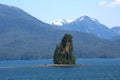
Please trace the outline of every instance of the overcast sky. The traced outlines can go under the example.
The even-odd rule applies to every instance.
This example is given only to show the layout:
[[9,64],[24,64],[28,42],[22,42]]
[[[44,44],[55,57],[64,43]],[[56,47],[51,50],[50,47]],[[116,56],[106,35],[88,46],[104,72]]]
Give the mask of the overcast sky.
[[80,17],[81,16],[86,15],[92,18],[95,18],[103,24],[107,25],[108,27],[119,26],[120,26],[120,0],[0,0],[0,3],[3,4],[15,6],[20,8],[27,12],[33,16],[47,23],[51,23],[51,22],[60,18],[72,20],[74,20]]

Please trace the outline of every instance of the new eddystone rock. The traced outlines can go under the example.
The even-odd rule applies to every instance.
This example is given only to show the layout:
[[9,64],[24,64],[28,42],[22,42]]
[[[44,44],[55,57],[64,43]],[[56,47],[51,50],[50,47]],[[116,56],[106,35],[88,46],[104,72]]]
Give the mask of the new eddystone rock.
[[72,53],[73,49],[73,45],[72,36],[69,34],[65,34],[60,44],[56,46],[56,48],[54,54],[54,64],[75,64],[76,58]]

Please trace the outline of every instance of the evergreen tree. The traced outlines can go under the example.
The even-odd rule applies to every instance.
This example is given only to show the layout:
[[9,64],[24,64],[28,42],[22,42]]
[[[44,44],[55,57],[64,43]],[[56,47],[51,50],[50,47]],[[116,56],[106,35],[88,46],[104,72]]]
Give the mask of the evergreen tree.
[[73,49],[72,36],[69,34],[65,34],[60,44],[61,45],[57,45],[54,53],[54,64],[75,64],[76,58],[72,53]]

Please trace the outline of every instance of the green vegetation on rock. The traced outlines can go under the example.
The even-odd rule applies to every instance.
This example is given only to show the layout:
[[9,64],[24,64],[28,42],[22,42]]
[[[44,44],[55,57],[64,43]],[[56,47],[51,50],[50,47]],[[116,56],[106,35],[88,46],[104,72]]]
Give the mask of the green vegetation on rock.
[[54,64],[75,64],[76,58],[72,53],[73,49],[73,42],[72,44],[73,40],[72,42],[72,36],[69,34],[65,34],[60,44],[61,45],[57,45],[54,53]]

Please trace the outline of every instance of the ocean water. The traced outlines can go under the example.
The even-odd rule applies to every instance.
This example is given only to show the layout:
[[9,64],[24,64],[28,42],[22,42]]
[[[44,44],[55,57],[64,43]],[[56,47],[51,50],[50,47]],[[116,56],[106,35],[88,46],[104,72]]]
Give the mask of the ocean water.
[[7,61],[0,61],[0,80],[120,80],[120,58],[115,58],[117,59],[78,59],[76,63],[79,64],[86,64],[85,66],[81,66],[63,67],[44,67],[46,66],[33,68],[31,67],[19,67],[22,66],[34,66],[42,64],[52,64],[52,60],[51,59],[45,60],[25,60]]

